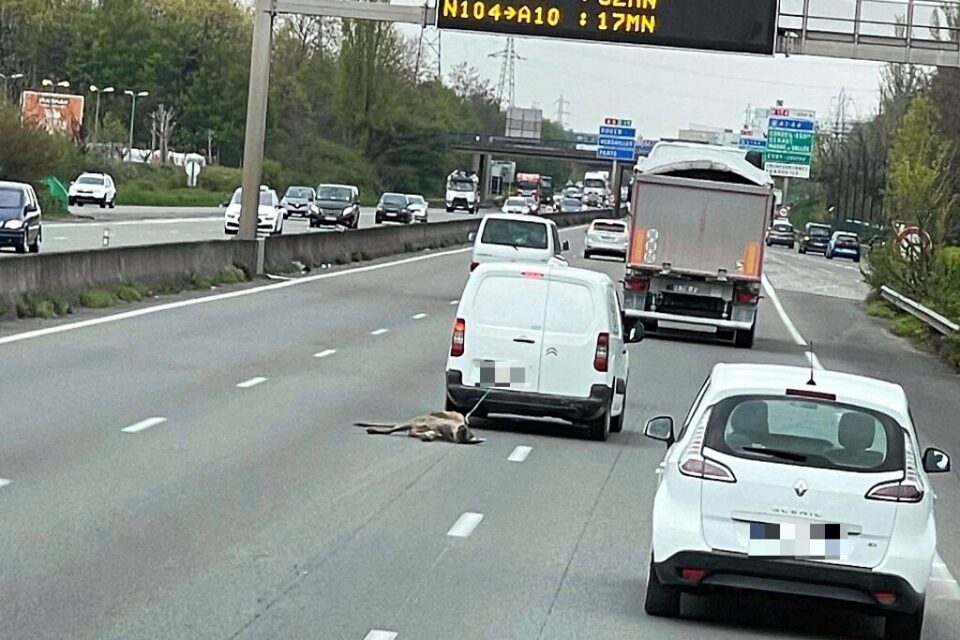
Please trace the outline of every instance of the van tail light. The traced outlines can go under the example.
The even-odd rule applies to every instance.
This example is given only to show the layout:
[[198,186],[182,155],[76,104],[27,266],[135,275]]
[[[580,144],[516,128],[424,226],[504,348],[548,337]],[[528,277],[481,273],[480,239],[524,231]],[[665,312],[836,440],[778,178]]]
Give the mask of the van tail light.
[[471,261],[470,266],[470,270],[471,272],[476,269],[479,265],[479,263],[474,261]]
[[450,355],[454,357],[462,356],[464,352],[465,336],[465,320],[461,318],[457,318],[455,322],[451,345]]
[[706,422],[705,418],[696,429],[690,442],[684,450],[678,464],[680,472],[684,475],[705,480],[733,483],[737,481],[732,471],[725,465],[705,457],[702,452],[706,429]]
[[900,480],[889,481],[877,484],[869,490],[865,496],[866,499],[895,502],[914,503],[920,502],[924,495],[924,486],[919,476],[912,443],[909,436],[904,434],[905,447],[904,451],[905,463],[904,477]]
[[874,592],[873,594],[878,603],[885,606],[889,606],[895,604],[897,600],[897,594],[893,592]]
[[683,581],[696,584],[703,580],[706,574],[706,570],[702,568],[698,568],[684,567],[679,570],[680,576]]
[[624,282],[626,289],[636,292],[645,292],[648,288],[649,282],[648,280],[632,279],[626,279]]
[[609,357],[609,333],[599,333],[597,339],[594,363],[594,367],[597,371],[604,372],[608,371]]

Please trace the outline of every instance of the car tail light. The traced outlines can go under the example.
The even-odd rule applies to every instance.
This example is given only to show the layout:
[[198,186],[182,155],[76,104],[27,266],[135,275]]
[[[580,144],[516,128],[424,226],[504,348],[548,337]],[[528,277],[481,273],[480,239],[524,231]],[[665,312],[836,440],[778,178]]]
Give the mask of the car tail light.
[[715,481],[731,483],[736,483],[736,478],[731,470],[723,464],[705,457],[702,452],[706,429],[706,421],[705,418],[696,429],[690,442],[682,453],[678,464],[680,472],[686,476]]
[[631,291],[638,292],[643,292],[648,289],[649,281],[645,280],[633,279],[626,279],[624,282],[626,288]]
[[478,265],[479,267],[479,263],[474,261],[471,261],[470,266],[470,270],[471,272],[477,268]]
[[901,480],[897,480],[880,483],[871,488],[865,496],[867,499],[896,502],[915,503],[920,502],[924,495],[924,486],[919,476],[912,443],[909,436],[904,433],[904,449],[905,465],[904,476]]
[[706,576],[706,571],[701,568],[691,568],[685,567],[680,569],[680,576],[682,580],[693,583],[698,583]]
[[609,333],[599,333],[597,339],[594,363],[594,367],[597,371],[604,372],[608,371],[609,349]]
[[895,604],[897,600],[897,594],[892,592],[874,592],[873,594],[875,598],[881,605],[885,605],[887,606]]
[[465,320],[461,318],[457,318],[455,322],[451,345],[450,355],[454,357],[462,356],[464,352],[465,336]]

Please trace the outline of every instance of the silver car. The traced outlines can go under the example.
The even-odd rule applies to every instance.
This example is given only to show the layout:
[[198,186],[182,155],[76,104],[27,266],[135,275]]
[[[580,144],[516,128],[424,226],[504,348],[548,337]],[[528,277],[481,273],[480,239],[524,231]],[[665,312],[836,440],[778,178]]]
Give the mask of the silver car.
[[608,255],[625,258],[627,254],[629,242],[627,225],[624,221],[609,219],[596,219],[590,225],[586,233],[584,253],[584,258],[589,259],[595,255]]
[[422,195],[414,194],[406,194],[408,204],[408,208],[413,214],[414,221],[417,222],[428,223],[428,203]]

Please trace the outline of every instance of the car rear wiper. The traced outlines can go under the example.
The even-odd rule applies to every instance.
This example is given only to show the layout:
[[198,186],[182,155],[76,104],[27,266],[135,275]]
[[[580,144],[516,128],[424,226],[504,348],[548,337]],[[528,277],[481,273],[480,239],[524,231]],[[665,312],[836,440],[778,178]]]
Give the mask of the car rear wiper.
[[786,460],[797,462],[805,462],[808,460],[808,456],[790,451],[760,447],[749,446],[747,447],[742,447],[740,450],[751,453],[757,453],[779,458]]

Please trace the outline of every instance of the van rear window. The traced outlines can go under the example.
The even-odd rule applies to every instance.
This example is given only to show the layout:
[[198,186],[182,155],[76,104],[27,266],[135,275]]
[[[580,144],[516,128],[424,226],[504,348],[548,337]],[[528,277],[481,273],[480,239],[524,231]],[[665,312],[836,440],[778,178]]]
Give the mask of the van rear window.
[[547,226],[543,222],[512,220],[492,218],[486,221],[481,239],[482,244],[490,244],[512,246],[535,249],[547,249],[548,241]]
[[595,314],[595,306],[589,289],[579,284],[557,281],[551,281],[549,287],[545,329],[550,332],[572,334],[583,334],[589,332],[593,323]]
[[479,326],[498,327],[522,330],[542,330],[544,319],[544,305],[547,289],[547,281],[540,278],[531,278],[493,276],[483,279],[473,299],[471,321]]

